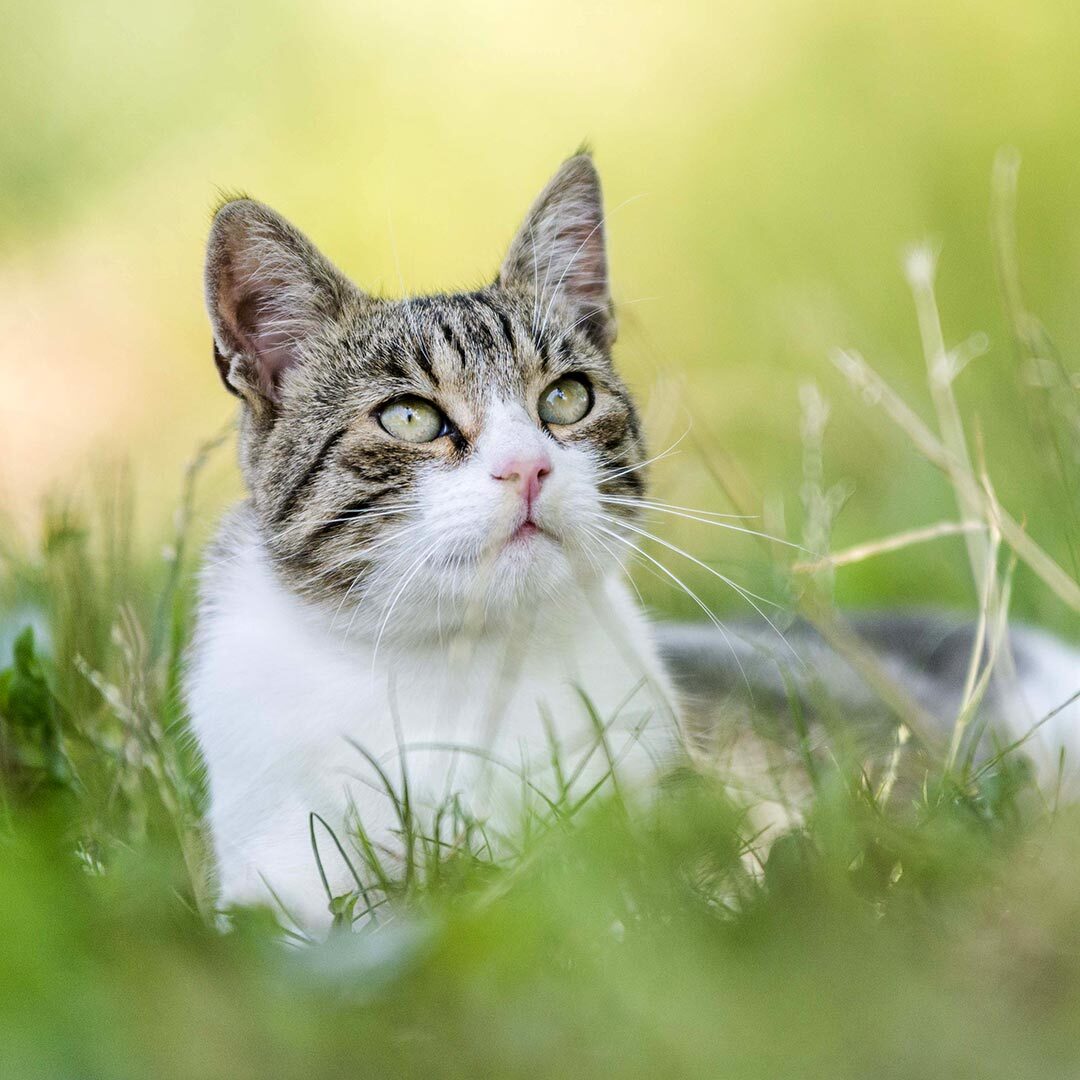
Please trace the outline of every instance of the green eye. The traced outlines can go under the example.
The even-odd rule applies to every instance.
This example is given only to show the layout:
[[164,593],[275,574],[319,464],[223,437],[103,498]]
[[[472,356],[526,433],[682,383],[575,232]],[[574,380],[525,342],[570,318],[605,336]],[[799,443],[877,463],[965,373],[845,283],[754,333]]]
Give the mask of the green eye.
[[589,411],[592,405],[592,394],[587,384],[580,378],[573,376],[566,376],[555,381],[544,390],[538,402],[538,413],[541,420],[548,424],[565,425],[575,423],[583,418]]
[[431,403],[416,397],[402,397],[383,407],[378,416],[381,426],[391,435],[400,440],[412,443],[424,443],[432,441],[445,432],[445,422],[442,413]]

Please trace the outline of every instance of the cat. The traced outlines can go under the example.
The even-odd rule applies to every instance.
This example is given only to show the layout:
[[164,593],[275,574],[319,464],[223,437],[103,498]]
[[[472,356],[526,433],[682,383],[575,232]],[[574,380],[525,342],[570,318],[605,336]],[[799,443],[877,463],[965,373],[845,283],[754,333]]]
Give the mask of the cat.
[[[360,292],[301,234],[270,208],[244,198],[218,208],[208,243],[205,285],[218,371],[227,389],[240,398],[239,456],[249,498],[226,517],[204,563],[198,620],[185,681],[189,716],[207,770],[210,827],[222,906],[268,903],[305,930],[323,930],[330,922],[329,899],[355,887],[331,840],[320,845],[321,874],[312,848],[315,824],[345,841],[359,821],[381,855],[396,858],[403,844],[397,806],[379,775],[408,778],[410,799],[423,816],[457,796],[495,829],[526,778],[535,789],[551,785],[552,748],[582,794],[616,771],[637,789],[690,754],[702,732],[733,731],[769,699],[779,712],[794,693],[811,712],[821,683],[838,706],[893,745],[896,725],[862,675],[807,627],[794,626],[780,651],[772,627],[658,626],[647,619],[623,572],[637,537],[649,461],[635,405],[612,361],[617,326],[610,292],[600,180],[588,153],[567,160],[531,207],[492,284],[471,292],[387,300]],[[1031,743],[1044,787],[1052,788],[1061,747],[1077,748],[1080,704],[1058,709],[1080,686],[1080,656],[1040,631],[1019,627],[1010,632],[1018,680],[991,685],[984,711],[998,732],[1012,739],[1058,708]],[[854,623],[886,672],[932,717],[955,717],[975,634],[972,624],[941,617],[891,614]]]
[[[357,289],[300,233],[268,207],[244,198],[226,202],[213,217],[204,280],[218,370],[227,388],[242,400],[238,451],[249,498],[226,519],[205,561],[197,628],[186,679],[188,710],[207,770],[210,824],[222,906],[272,902],[306,928],[326,925],[329,893],[316,870],[310,833],[314,813],[343,839],[356,819],[391,858],[400,845],[394,802],[378,784],[372,758],[395,777],[405,755],[412,802],[428,810],[463,792],[477,814],[496,815],[524,769],[540,783],[554,743],[582,793],[605,776],[605,755],[596,751],[598,717],[621,775],[647,776],[679,753],[675,698],[649,623],[620,573],[648,462],[635,404],[611,361],[616,328],[609,284],[600,181],[588,153],[569,159],[540,194],[510,246],[495,283],[469,293],[380,300]],[[343,859],[323,860],[333,896],[355,887]]]

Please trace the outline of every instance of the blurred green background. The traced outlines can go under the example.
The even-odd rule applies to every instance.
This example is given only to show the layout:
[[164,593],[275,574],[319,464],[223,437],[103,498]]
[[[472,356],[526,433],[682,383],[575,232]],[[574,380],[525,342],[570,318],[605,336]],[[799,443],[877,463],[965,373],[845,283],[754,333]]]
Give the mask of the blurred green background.
[[[1080,568],[1080,460],[1080,311],[1080,9],[1074,3],[947,0],[647,4],[527,3],[170,2],[13,0],[0,23],[0,509],[32,542],[24,549],[0,526],[0,1073],[6,1077],[539,1076],[1073,1077],[1080,987],[1080,825],[1074,808],[1046,806],[1012,758],[960,785],[929,772],[920,799],[892,798],[828,739],[802,819],[755,868],[743,809],[704,773],[663,789],[643,823],[630,823],[617,799],[527,840],[518,862],[472,860],[458,851],[379,931],[288,954],[256,911],[221,936],[201,919],[201,789],[178,695],[193,561],[187,509],[201,537],[240,487],[229,453],[215,454],[174,527],[186,464],[234,411],[215,374],[201,295],[202,250],[212,208],[223,191],[247,191],[289,216],[363,287],[390,294],[474,285],[491,276],[528,205],[560,161],[588,139],[605,181],[623,370],[643,403],[654,453],[690,433],[655,470],[656,494],[678,505],[764,514],[764,528],[803,536],[800,386],[814,381],[833,407],[824,456],[825,485],[855,481],[833,537],[837,548],[957,516],[950,488],[876,409],[851,392],[827,359],[833,346],[858,348],[926,419],[932,416],[915,314],[900,263],[909,244],[941,246],[938,294],[949,345],[985,331],[990,345],[957,384],[974,451],[982,447],[1000,499],[1074,578]],[[842,603],[974,603],[963,544],[954,537],[841,569],[836,580]],[[1054,379],[1017,350],[998,287],[990,222],[993,161],[1003,146],[1022,155],[1016,227],[1023,294],[1056,345]],[[668,517],[654,529],[742,582],[785,600],[769,551],[733,534]],[[1077,623],[1020,567],[1014,609],[1075,637]],[[701,568],[654,549],[718,608],[739,609]],[[39,551],[42,502],[59,492],[111,507],[104,524],[53,499]],[[646,598],[671,613],[701,614],[647,573]],[[120,462],[134,478],[138,540],[128,534],[128,496],[111,471]]]
[[[84,486],[103,460],[132,463],[145,535],[163,536],[186,459],[233,409],[214,372],[200,292],[202,249],[210,211],[221,190],[244,190],[285,212],[362,286],[391,294],[472,285],[490,276],[527,205],[560,161],[588,138],[605,180],[616,296],[623,305],[618,360],[645,404],[655,452],[693,425],[693,436],[657,472],[657,492],[674,502],[720,510],[729,508],[699,454],[711,455],[739,488],[782,499],[791,534],[798,537],[800,458],[798,385],[816,380],[833,406],[825,472],[858,485],[836,531],[839,546],[955,515],[948,488],[883,420],[850,393],[826,360],[830,346],[856,346],[928,415],[917,328],[899,262],[906,244],[928,238],[942,246],[939,294],[949,343],[985,330],[991,350],[962,377],[960,398],[980,429],[1001,499],[1071,571],[1070,519],[1051,453],[1034,435],[1029,413],[1045,408],[1017,363],[997,293],[989,225],[991,162],[1002,145],[1023,154],[1018,224],[1025,293],[1067,358],[1080,342],[1079,10],[1073,3],[777,1],[742,4],[427,3],[142,3],[108,0],[93,5],[47,1],[8,5],[0,48],[0,221],[0,500],[31,529],[43,492]],[[961,543],[950,541],[845,570],[838,581],[843,601],[972,603]],[[754,571],[752,552],[673,520],[661,528],[697,554]],[[238,486],[230,462],[219,459],[198,508],[204,529]],[[1021,576],[1018,610],[1065,627],[1051,605]]]

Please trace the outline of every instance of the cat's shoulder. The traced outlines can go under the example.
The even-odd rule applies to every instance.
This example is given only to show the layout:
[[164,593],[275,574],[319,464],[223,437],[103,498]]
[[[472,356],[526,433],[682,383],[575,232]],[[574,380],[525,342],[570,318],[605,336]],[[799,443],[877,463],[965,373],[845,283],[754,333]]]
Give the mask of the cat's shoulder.
[[208,636],[220,640],[224,634],[247,638],[274,627],[287,626],[298,620],[298,604],[279,581],[260,537],[255,510],[248,500],[229,509],[223,516],[212,539],[207,546],[199,576],[198,598],[199,616],[193,645],[196,656]]
[[245,499],[226,510],[220,519],[209,542],[204,549],[202,569],[205,577],[225,568],[243,554],[250,553],[258,544],[258,536],[255,509],[250,499]]

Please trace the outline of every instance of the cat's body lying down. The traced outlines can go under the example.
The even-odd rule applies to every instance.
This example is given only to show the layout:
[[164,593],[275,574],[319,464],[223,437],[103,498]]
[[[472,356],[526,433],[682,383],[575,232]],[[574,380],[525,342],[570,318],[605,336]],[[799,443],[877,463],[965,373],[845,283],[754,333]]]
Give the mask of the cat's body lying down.
[[[327,922],[327,898],[311,849],[312,814],[345,835],[355,814],[375,843],[392,852],[398,843],[394,805],[373,764],[399,779],[405,760],[412,804],[424,812],[458,793],[477,814],[498,816],[523,783],[540,787],[552,780],[552,754],[583,792],[610,768],[609,754],[623,777],[643,781],[684,752],[675,696],[652,629],[625,584],[622,565],[639,540],[646,458],[634,404],[610,361],[615,328],[608,284],[599,183],[590,159],[581,155],[566,162],[533,207],[494,284],[470,293],[385,302],[362,294],[274,211],[245,199],[225,204],[215,218],[208,251],[207,296],[221,378],[242,399],[241,462],[251,498],[227,521],[207,561],[187,684],[187,699],[208,772],[212,832],[223,904],[277,900],[303,924]],[[666,631],[665,651],[684,689],[701,691],[718,678],[737,689],[719,631]],[[352,887],[343,861],[323,860],[332,893]],[[1057,661],[1076,668],[1076,657],[1062,649]]]
[[[555,794],[548,764],[555,743],[565,775],[581,768],[571,795],[581,797],[608,768],[582,695],[609,726],[605,735],[622,777],[640,782],[677,754],[667,680],[653,648],[644,616],[622,582],[612,576],[498,633],[382,641],[377,653],[371,636],[344,633],[348,619],[334,623],[279,584],[259,543],[251,511],[247,508],[234,516],[204,577],[204,606],[189,690],[191,713],[208,769],[212,799],[209,812],[222,898],[228,903],[269,901],[269,889],[294,920],[315,927],[327,920],[327,896],[314,863],[309,816],[317,812],[345,841],[352,812],[392,859],[400,827],[395,804],[366,755],[377,758],[400,796],[403,759],[414,812],[427,827],[440,807],[462,794],[472,815],[505,819],[522,793],[521,772],[527,769],[530,782]],[[320,853],[335,896],[354,888],[352,875],[319,824]]]
[[[686,727],[692,739],[701,739],[711,752],[752,728],[776,744],[789,746],[797,733],[791,721],[794,708],[808,721],[824,721],[872,760],[891,754],[901,713],[888,704],[851,659],[839,652],[810,626],[799,622],[785,629],[782,648],[772,627],[742,619],[727,625],[724,640],[711,625],[659,625],[656,629],[662,659],[677,688]],[[1069,701],[1080,692],[1080,653],[1043,630],[1014,623],[969,730],[961,749],[980,761],[1008,745],[1020,742],[1043,790],[1074,794],[1080,791],[1080,701]],[[961,711],[978,629],[973,621],[939,611],[885,611],[850,615],[844,624],[877,673],[899,692],[926,728],[927,750],[941,753],[952,737],[955,722]],[[981,658],[989,659],[985,643]]]

